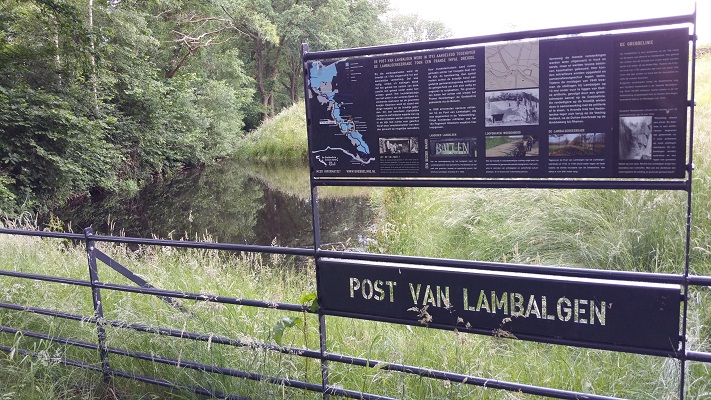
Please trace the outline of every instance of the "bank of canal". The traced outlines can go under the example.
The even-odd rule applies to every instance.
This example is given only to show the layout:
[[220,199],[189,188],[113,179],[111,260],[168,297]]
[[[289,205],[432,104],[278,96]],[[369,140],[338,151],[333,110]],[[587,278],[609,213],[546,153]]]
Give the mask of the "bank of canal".
[[[312,214],[308,167],[304,165],[256,165],[227,160],[218,164],[167,180],[157,181],[130,195],[117,193],[76,205],[69,205],[55,211],[56,218],[76,232],[91,225],[97,233],[135,237],[154,237],[170,239],[207,240],[228,243],[298,247],[313,247]],[[360,248],[372,225],[374,214],[369,201],[370,188],[319,188],[319,203],[322,244],[326,247],[347,248]]]

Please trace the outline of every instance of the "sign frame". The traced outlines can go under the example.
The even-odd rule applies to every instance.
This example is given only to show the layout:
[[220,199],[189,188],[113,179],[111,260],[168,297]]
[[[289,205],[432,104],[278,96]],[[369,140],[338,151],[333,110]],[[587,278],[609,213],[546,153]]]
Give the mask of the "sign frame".
[[[624,32],[593,36],[560,36],[594,32],[580,28],[537,32],[529,37],[525,32],[484,37],[303,54],[310,166],[312,178],[317,184],[330,180],[351,185],[348,180],[357,180],[373,187],[401,181],[454,182],[452,186],[529,187],[617,187],[682,189],[682,180],[688,173],[686,130],[688,99],[688,28]],[[537,46],[538,74],[537,89],[500,89],[487,81],[483,59],[492,47],[509,45],[526,47],[533,38]],[[491,118],[484,110],[502,104],[497,98],[511,96],[512,90],[519,96],[503,105],[517,122],[503,126],[486,126]],[[631,133],[633,137],[644,138],[649,145],[636,155],[625,155],[623,148],[642,148],[637,145],[623,146],[620,132]],[[669,60],[669,69],[636,74],[629,72],[647,60]],[[589,101],[603,111],[585,111],[569,121],[563,115]],[[468,89],[467,95],[448,103],[448,93],[459,85]],[[669,92],[656,91],[655,86],[670,80],[674,82]],[[589,82],[573,93],[565,88],[577,80]],[[586,67],[575,76],[575,56]],[[449,82],[468,70],[472,79]],[[540,122],[535,124],[521,123],[534,113]],[[634,100],[633,91],[649,96],[648,100]],[[473,109],[471,119],[455,111]],[[515,151],[507,155],[495,154],[498,148]],[[573,97],[580,105],[555,100]],[[651,84],[635,86],[634,82],[647,78]],[[564,157],[567,152],[595,152]],[[517,144],[526,155],[516,155]],[[576,183],[560,183],[573,177]]]

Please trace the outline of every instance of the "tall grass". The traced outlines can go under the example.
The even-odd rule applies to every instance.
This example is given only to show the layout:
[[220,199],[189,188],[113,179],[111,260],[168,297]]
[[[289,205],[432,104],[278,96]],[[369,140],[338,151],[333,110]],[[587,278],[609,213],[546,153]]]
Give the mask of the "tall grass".
[[[328,317],[328,350],[353,356],[446,370],[462,374],[635,398],[673,398],[679,367],[673,360],[593,350],[515,341],[507,339],[333,317]],[[220,254],[214,251],[143,247],[136,249],[98,244],[100,248],[157,287],[184,291],[298,303],[302,294],[314,291],[313,268],[267,267],[261,258],[250,255]],[[101,290],[106,318],[201,333],[227,336],[249,342],[259,341],[275,343],[272,327],[283,317],[305,317],[305,324],[286,330],[282,344],[318,349],[317,320],[312,315],[204,302],[182,301],[188,313],[180,312],[154,297]],[[25,337],[0,334],[0,344],[38,350],[48,357],[36,361],[19,355],[3,355],[0,364],[4,395],[25,398],[41,397],[40,390],[49,390],[55,397],[118,398],[197,398],[188,393],[173,391],[116,378],[111,386],[103,384],[98,374],[59,365],[48,356],[63,356],[98,365],[98,356],[95,351],[77,349]],[[264,374],[320,382],[319,362],[252,348],[237,348],[206,342],[194,342],[111,327],[107,329],[108,345],[187,361],[196,361]],[[500,399],[530,397],[523,395],[440,381],[386,371],[381,368],[364,368],[330,363],[331,383],[341,387],[409,399],[439,398],[462,399],[477,398]],[[52,240],[6,236],[0,237],[0,268],[40,273],[50,264],[55,275],[86,280],[87,266],[83,249]],[[260,399],[283,398],[319,398],[318,394],[291,390],[267,383],[249,381],[110,355],[112,367]],[[89,289],[3,278],[7,301],[91,315],[91,301]],[[96,336],[93,324],[73,322],[0,310],[0,323],[92,342]],[[125,278],[100,264],[100,276],[103,281],[130,284]]]
[[490,190],[393,188],[380,192],[374,201],[381,206],[376,248],[380,251],[412,255],[523,263],[656,272],[681,272],[684,257],[685,197],[678,193],[579,190],[575,191],[502,189]]
[[[260,256],[235,254],[230,255],[207,251],[146,247],[133,249],[123,246],[100,246],[115,259],[157,287],[182,291],[298,304],[301,295],[315,290],[312,268],[297,268],[284,257],[273,256],[269,263],[275,263],[282,268],[267,267]],[[183,302],[187,312],[182,312],[154,297],[104,290],[101,295],[106,319],[235,338],[247,342],[274,342],[272,327],[284,316],[297,317],[301,314],[207,302]],[[314,380],[319,376],[316,362],[306,372],[304,359],[248,348],[238,348],[202,342],[196,342],[131,331],[115,327],[107,327],[107,342],[109,346],[189,361],[195,361],[271,375]],[[0,240],[0,269],[39,273],[44,273],[50,264],[52,275],[87,280],[86,254],[82,248],[50,240],[5,235]],[[85,315],[93,315],[90,289],[10,278],[2,278],[3,301]],[[151,376],[164,377],[174,382],[208,387],[216,391],[250,393],[260,398],[272,398],[286,389],[266,383],[252,383],[197,371],[161,365],[113,355],[110,359],[112,367]],[[87,387],[89,391],[119,391],[121,396],[140,397],[151,395],[165,396],[165,390],[148,385],[137,385],[118,379],[113,386],[97,386],[96,374],[63,367],[49,360],[42,375],[53,393],[76,391],[75,387]],[[95,325],[1,310],[0,324],[96,343]],[[36,398],[39,390],[46,390],[43,385],[25,385],[26,375],[41,362],[16,353],[2,356],[1,368],[8,371],[0,393],[13,392],[21,398]],[[50,356],[67,357],[96,365],[100,362],[95,351],[79,350],[26,337],[0,334],[0,344],[41,351]],[[313,346],[318,343],[315,322],[307,319],[306,332],[295,329],[285,332],[284,345]],[[127,279],[100,263],[100,276],[103,281],[131,285]],[[65,375],[71,369],[74,379],[66,384],[51,377]],[[180,396],[193,397],[181,392]]]
[[277,161],[286,162],[306,162],[308,153],[306,135],[305,111],[304,104],[300,102],[282,111],[273,118],[266,121],[256,130],[246,135],[237,145],[234,157],[240,159],[247,159],[256,161],[271,162]]

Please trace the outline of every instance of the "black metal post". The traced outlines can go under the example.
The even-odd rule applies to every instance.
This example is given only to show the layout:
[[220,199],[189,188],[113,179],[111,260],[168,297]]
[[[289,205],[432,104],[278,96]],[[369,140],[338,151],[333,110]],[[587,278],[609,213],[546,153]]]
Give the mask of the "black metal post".
[[96,327],[98,339],[98,345],[104,382],[109,383],[111,380],[111,370],[108,357],[108,353],[106,341],[106,334],[104,326],[104,317],[100,289],[97,285],[99,283],[98,270],[95,251],[95,243],[90,237],[94,234],[92,226],[84,229],[87,254],[94,312],[94,316],[96,319]]
[[[313,166],[309,162],[310,172],[311,202],[312,210],[314,261],[316,275],[317,295],[317,300],[320,305],[320,294],[319,253],[321,244],[320,229],[320,223],[318,201],[318,186],[315,184]],[[319,339],[321,366],[322,388],[322,395],[324,399],[329,399],[330,395],[328,394],[329,380],[327,352],[326,317],[320,307],[318,311],[319,331]],[[308,44],[303,43],[301,49],[304,83],[304,100],[307,101],[310,95],[309,88],[309,77],[308,64],[305,57],[309,50]],[[306,107],[307,132],[310,131],[311,121],[308,107]],[[311,135],[308,133],[309,149],[311,148]]]
[[688,304],[690,300],[689,291],[690,248],[691,240],[692,204],[693,147],[694,133],[695,84],[696,40],[696,3],[693,15],[693,32],[691,38],[691,82],[689,108],[689,152],[687,168],[688,185],[687,192],[687,207],[685,239],[685,258],[683,276],[683,286],[684,298],[682,314],[681,341],[681,350],[679,355],[680,363],[680,378],[679,399],[683,400],[685,396],[687,349],[687,333],[688,311]]
[[[323,390],[322,394],[324,399],[328,399],[330,397],[327,391],[329,384],[327,350],[326,321],[326,316],[320,306],[318,310],[319,330],[319,339],[321,362],[322,388]],[[320,224],[318,202],[318,187],[312,184],[312,199],[314,243],[315,254],[314,258],[316,271],[317,287],[317,297],[320,305],[320,300],[321,286],[319,268],[320,261],[319,250],[321,241],[320,236]]]

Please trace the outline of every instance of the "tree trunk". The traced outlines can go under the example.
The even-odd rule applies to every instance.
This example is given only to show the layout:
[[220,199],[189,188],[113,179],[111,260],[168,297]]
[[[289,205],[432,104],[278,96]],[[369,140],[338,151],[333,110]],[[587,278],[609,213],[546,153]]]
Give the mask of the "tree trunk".
[[[265,120],[275,115],[275,84],[278,74],[279,59],[281,54],[281,46],[276,45],[273,52],[269,52],[269,44],[262,39],[261,34],[258,34],[256,41],[256,47],[257,69],[256,74],[257,86],[257,90],[261,98],[264,112],[262,120]],[[269,62],[266,61],[269,56]]]
[[94,111],[98,116],[98,99],[97,76],[96,61],[94,53],[95,49],[94,27],[93,18],[93,8],[94,0],[88,0],[89,16],[90,45],[91,52],[90,56],[91,70],[92,68],[91,75],[92,88],[94,99]]
[[[277,44],[274,56],[271,61],[270,66],[268,77],[269,81],[269,89],[268,95],[270,108],[269,112],[271,118],[275,115],[275,90],[279,69],[279,62],[281,55],[281,51],[282,47]],[[281,38],[280,43],[284,41]]]
[[289,77],[290,83],[290,93],[292,104],[295,104],[298,100],[298,95],[299,83],[301,80],[301,61],[300,59],[292,65],[290,69]]
[[296,59],[290,57],[287,62],[286,74],[288,79],[288,83],[282,82],[283,87],[288,91],[290,98],[292,104],[296,104],[299,100],[299,93],[300,85],[303,81],[303,77],[301,76],[302,70],[302,64],[300,58]]
[[266,120],[268,117],[267,111],[269,104],[268,96],[264,79],[264,43],[262,39],[261,34],[258,34],[256,40],[256,52],[257,64],[256,77],[257,89],[258,93],[262,100],[263,112],[262,120]]
[[63,80],[61,72],[61,61],[60,54],[59,35],[59,31],[58,22],[55,15],[55,17],[53,20],[53,41],[55,48],[56,52],[55,59],[55,66],[57,73],[57,87],[61,88]]

